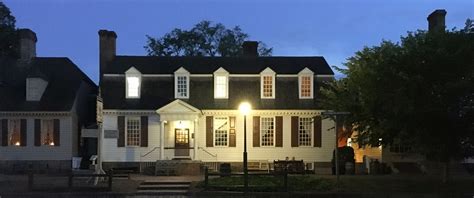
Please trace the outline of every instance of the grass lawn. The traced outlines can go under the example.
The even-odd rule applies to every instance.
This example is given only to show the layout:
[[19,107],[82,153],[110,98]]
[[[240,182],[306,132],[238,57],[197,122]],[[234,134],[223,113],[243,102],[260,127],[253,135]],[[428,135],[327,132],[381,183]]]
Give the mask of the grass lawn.
[[[332,176],[300,175],[288,176],[288,187],[289,191],[331,192],[364,193],[388,193],[392,192],[407,193],[474,193],[474,177],[458,178],[453,179],[447,184],[442,184],[440,177],[432,177],[420,175],[414,176],[389,175],[377,176],[368,175],[346,176],[340,176],[340,183],[336,183],[336,178]],[[261,176],[249,176],[249,186],[251,191],[268,192],[273,192],[284,191],[283,177]],[[209,179],[209,185],[208,190],[215,190],[238,191],[243,190],[243,177],[216,177]],[[204,182],[200,182],[197,186],[199,188],[204,188]]]

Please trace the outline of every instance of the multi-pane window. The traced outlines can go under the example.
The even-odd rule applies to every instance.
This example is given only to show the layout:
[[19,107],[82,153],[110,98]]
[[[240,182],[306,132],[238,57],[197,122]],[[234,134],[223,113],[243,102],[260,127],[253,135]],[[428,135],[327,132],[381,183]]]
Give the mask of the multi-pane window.
[[227,77],[225,76],[216,76],[215,81],[215,98],[227,98]]
[[260,128],[261,142],[261,146],[274,146],[275,132],[275,127],[274,118],[272,117],[261,117],[260,122]]
[[312,89],[311,84],[312,84],[311,80],[311,76],[301,76],[300,83],[300,97],[303,98],[311,98],[312,96]]
[[127,146],[140,146],[140,135],[141,131],[140,124],[140,118],[127,118],[126,128]]
[[41,145],[45,145],[54,146],[54,120],[50,119],[43,119],[45,120],[41,120]]
[[20,135],[21,125],[21,120],[17,119],[13,119],[8,121],[8,145],[20,146],[20,139],[21,133]]
[[181,144],[188,144],[189,142],[189,132],[188,134],[189,130],[187,129],[176,129],[176,134],[175,132],[176,138],[176,143]]
[[264,98],[270,98],[274,97],[273,88],[273,76],[263,76],[262,79],[262,93]]
[[228,117],[214,117],[214,137],[215,135],[214,142],[215,146],[228,146],[229,130],[229,121]]
[[139,97],[140,89],[140,78],[135,76],[128,76],[130,77],[126,77],[127,85],[127,98],[137,98]]
[[177,93],[176,93],[178,98],[187,98],[188,96],[188,91],[187,76],[177,76],[176,85],[176,89]]
[[301,117],[300,116],[299,121],[298,140],[299,146],[311,146],[312,144],[312,129],[313,119],[310,117]]

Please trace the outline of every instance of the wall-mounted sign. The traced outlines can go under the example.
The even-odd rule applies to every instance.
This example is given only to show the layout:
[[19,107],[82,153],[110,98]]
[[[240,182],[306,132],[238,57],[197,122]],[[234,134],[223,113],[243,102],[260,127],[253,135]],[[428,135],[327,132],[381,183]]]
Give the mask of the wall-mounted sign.
[[104,130],[104,138],[113,139],[119,138],[118,137],[118,131],[116,130]]

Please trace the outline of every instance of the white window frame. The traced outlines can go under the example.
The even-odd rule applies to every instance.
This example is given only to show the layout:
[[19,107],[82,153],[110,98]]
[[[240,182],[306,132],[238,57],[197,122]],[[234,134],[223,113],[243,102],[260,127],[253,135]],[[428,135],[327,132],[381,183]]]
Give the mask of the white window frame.
[[[275,89],[275,85],[276,83],[275,78],[275,74],[276,74],[273,70],[268,67],[267,68],[263,70],[260,74],[260,89],[261,99],[275,99],[275,94],[276,96]],[[270,96],[264,96],[264,77],[271,77],[272,85],[272,95]]]
[[[21,119],[8,119],[7,126],[7,137],[6,137],[8,141],[8,146],[21,146],[21,138],[22,140],[21,133]],[[12,139],[13,133],[12,122],[16,122],[17,125],[18,123],[18,131],[14,131],[17,132],[19,137],[18,144],[18,145],[15,143],[11,144],[10,141],[11,137]]]
[[[308,68],[304,68],[298,75],[298,89],[299,99],[313,99],[314,97],[314,73],[310,70]],[[302,90],[301,85],[302,87],[302,81],[303,77],[309,77],[310,79],[310,96],[302,96]]]
[[[214,147],[229,147],[230,137],[230,118],[227,116],[214,116],[213,119],[213,138],[214,136],[213,143]],[[216,140],[217,140],[216,136],[216,132],[217,128],[215,124],[216,122],[215,120],[218,118],[226,118],[227,120],[227,125],[226,129],[227,133],[227,138],[226,145],[216,145]]]
[[[137,117],[131,116],[130,117],[126,117],[125,124],[125,146],[128,147],[140,147],[141,145],[141,117]],[[133,120],[138,121],[138,145],[129,145],[128,140],[129,142],[128,133],[129,133],[128,128],[128,122],[129,120]]]
[[[302,116],[304,117],[298,117],[298,147],[313,147],[314,139],[314,118],[312,117],[306,117]],[[309,145],[303,145],[302,146],[300,137],[301,123],[302,119],[310,119],[310,123],[309,130],[310,128],[309,134],[310,136]]]
[[[260,118],[260,147],[275,147],[276,143],[276,118],[273,116],[263,116],[261,117]],[[264,131],[262,121],[263,123],[263,118],[272,118],[273,122],[273,145],[263,145],[263,135],[262,131]]]
[[[139,99],[141,95],[142,75],[136,68],[132,67],[130,69],[125,72],[125,93],[126,99]],[[128,78],[138,78],[138,95],[136,96],[130,96],[129,93],[129,85]]]
[[[54,129],[54,119],[41,119],[40,128],[40,140],[41,138],[40,145],[43,146],[58,146],[54,144],[54,134],[55,136]],[[44,137],[47,133],[48,132],[44,131],[45,124],[46,122],[50,122],[51,125],[50,126],[52,136],[51,138],[52,142],[44,144],[45,137]]]
[[[214,98],[217,99],[228,99],[229,94],[229,73],[225,70],[226,69],[220,68],[214,72]],[[220,77],[224,77],[226,78],[224,88],[225,88],[224,92],[224,96],[218,96],[218,80],[216,80]]]
[[[175,98],[187,99],[189,98],[190,86],[189,88],[190,80],[190,74],[187,70],[182,67],[181,66],[174,74],[175,78],[174,83],[174,88]],[[186,96],[182,96],[178,94],[178,78],[180,77],[186,77]]]

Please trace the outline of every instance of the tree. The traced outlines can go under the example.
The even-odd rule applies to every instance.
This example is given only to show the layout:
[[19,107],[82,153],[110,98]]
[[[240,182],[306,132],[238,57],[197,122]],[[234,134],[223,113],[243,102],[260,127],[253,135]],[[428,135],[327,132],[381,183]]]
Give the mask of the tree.
[[15,24],[16,21],[14,16],[12,16],[10,11],[8,7],[2,2],[0,2],[0,57],[16,57],[17,55],[17,35],[16,31]]
[[[238,25],[231,29],[227,29],[222,23],[213,24],[209,21],[202,21],[189,30],[182,30],[178,28],[173,29],[172,31],[159,38],[154,38],[146,34],[147,40],[147,45],[143,47],[146,49],[149,56],[240,56],[242,53],[242,44],[249,36],[245,32],[244,34]],[[272,53],[272,48],[268,48],[263,42],[259,42],[259,47],[258,51],[261,56],[270,56]]]
[[322,88],[323,104],[325,108],[340,111],[348,111],[352,113],[346,121],[353,125],[358,134],[357,140],[360,145],[391,145],[397,143],[411,146],[417,152],[424,155],[433,160],[438,160],[446,164],[446,172],[450,161],[474,156],[474,35],[464,31],[454,30],[442,33],[419,31],[410,33],[402,38],[400,43],[384,41],[378,46],[366,47],[348,59],[345,65],[347,69],[336,68],[347,76],[345,78],[331,82]]

